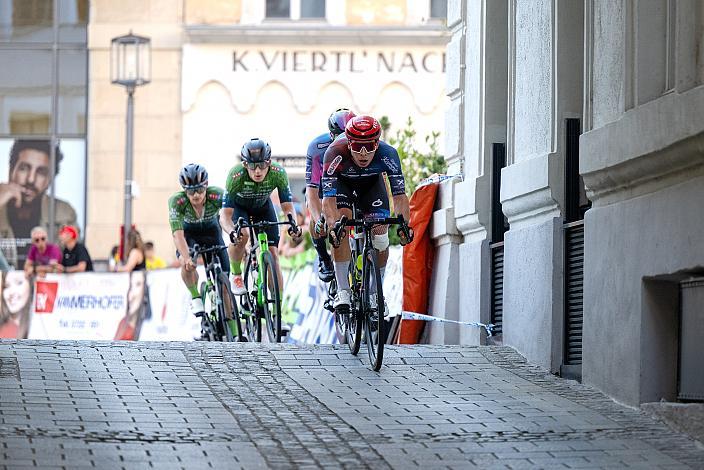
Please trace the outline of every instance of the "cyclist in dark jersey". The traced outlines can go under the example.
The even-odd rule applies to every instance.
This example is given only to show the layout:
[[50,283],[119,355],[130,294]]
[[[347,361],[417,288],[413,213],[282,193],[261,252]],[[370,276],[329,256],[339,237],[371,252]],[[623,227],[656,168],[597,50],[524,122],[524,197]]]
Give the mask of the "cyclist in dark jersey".
[[[380,141],[381,127],[378,121],[370,116],[356,116],[348,122],[345,129],[345,135],[337,139],[329,146],[324,155],[322,180],[323,190],[323,211],[327,221],[338,221],[342,215],[352,219],[352,203],[367,217],[388,217],[390,213],[389,199],[383,175],[387,174],[394,204],[394,211],[408,221],[410,217],[410,207],[408,198],[405,193],[405,183],[398,154],[392,146]],[[350,248],[348,243],[339,243],[338,247],[333,249],[335,276],[338,286],[338,293],[334,302],[335,312],[339,314],[349,313],[350,295],[348,268],[350,257]],[[383,275],[388,256],[389,239],[387,226],[381,225],[373,228],[373,245],[379,252],[379,264]],[[400,242],[404,245],[412,240],[412,230],[410,239],[402,238]],[[332,229],[330,233],[334,238],[335,233]]]
[[[226,192],[220,217],[220,222],[224,231],[229,234],[232,244],[228,249],[232,274],[232,290],[234,294],[239,295],[246,293],[242,277],[242,260],[249,236],[249,230],[242,230],[238,239],[234,223],[241,217],[247,220],[253,220],[278,222],[277,214],[270,197],[273,191],[277,190],[282,210],[295,225],[296,218],[287,173],[281,165],[271,162],[271,150],[269,144],[262,140],[254,138],[244,144],[241,151],[242,162],[231,169],[227,177]],[[283,281],[278,261],[279,230],[275,225],[267,229],[269,249],[274,259],[280,288],[283,289]],[[302,230],[298,226],[289,228],[289,234],[296,239],[302,237]]]
[[[179,175],[179,181],[183,189],[172,196],[169,201],[169,220],[174,242],[181,266],[181,276],[192,297],[191,308],[191,313],[195,314],[202,313],[204,309],[203,303],[198,291],[198,275],[196,269],[197,260],[192,259],[188,249],[195,244],[205,247],[224,244],[218,219],[218,215],[223,203],[224,189],[214,186],[208,186],[208,174],[203,166],[196,164],[188,164],[181,171]],[[217,254],[224,271],[229,273],[229,265],[226,250],[222,249]]]
[[326,236],[322,215],[322,200],[323,194],[320,188],[320,184],[323,166],[323,156],[330,144],[340,135],[344,132],[345,126],[350,119],[356,115],[347,108],[341,108],[332,113],[328,119],[329,133],[322,134],[315,138],[308,146],[306,161],[306,202],[310,215],[310,231],[313,244],[318,254],[319,261],[318,274],[322,281],[329,282],[334,278],[334,269],[332,261],[327,249]]

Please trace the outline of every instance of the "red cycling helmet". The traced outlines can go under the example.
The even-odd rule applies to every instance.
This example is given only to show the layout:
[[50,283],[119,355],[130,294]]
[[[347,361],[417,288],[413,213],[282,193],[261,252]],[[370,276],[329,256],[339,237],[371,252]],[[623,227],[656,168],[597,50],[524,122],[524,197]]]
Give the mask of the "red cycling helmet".
[[348,121],[345,128],[345,134],[349,142],[363,141],[362,142],[378,141],[381,135],[381,127],[378,121],[373,117],[366,115],[360,115],[362,116],[357,116]]

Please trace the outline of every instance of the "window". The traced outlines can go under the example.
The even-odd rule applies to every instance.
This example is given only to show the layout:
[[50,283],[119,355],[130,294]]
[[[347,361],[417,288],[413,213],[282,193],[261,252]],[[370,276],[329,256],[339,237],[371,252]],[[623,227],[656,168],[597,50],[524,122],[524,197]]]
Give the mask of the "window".
[[290,18],[291,9],[290,0],[266,0],[266,18]]
[[447,16],[447,0],[431,0],[430,9],[430,17],[434,19],[439,19],[446,20]]
[[267,19],[288,19],[292,20],[307,19],[326,19],[326,0],[267,0],[265,15]]
[[301,18],[326,18],[325,0],[301,0]]

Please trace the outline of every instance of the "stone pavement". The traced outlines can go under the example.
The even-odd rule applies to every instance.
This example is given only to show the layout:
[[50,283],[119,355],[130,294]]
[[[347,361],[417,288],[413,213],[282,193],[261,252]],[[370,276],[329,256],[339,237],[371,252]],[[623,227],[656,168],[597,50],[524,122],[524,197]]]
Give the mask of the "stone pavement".
[[589,387],[555,377],[527,363],[508,347],[390,347],[381,373],[369,370],[363,350],[356,359],[342,346],[299,347],[284,345],[172,343],[1,341],[0,346],[0,468],[170,468],[407,468],[704,468],[704,448],[636,410],[620,406]]

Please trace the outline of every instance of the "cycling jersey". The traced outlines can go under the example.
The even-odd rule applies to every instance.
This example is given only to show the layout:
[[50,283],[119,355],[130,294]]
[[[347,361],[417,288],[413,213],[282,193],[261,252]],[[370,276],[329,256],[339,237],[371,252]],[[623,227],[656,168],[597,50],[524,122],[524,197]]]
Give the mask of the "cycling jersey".
[[218,213],[223,204],[224,190],[216,186],[208,186],[206,190],[205,205],[203,217],[198,217],[184,190],[174,194],[169,200],[169,221],[172,233],[178,230],[197,232],[208,232],[215,229],[219,230]]
[[223,207],[231,208],[240,207],[256,209],[264,207],[267,203],[274,189],[278,189],[279,199],[281,203],[292,202],[291,192],[287,175],[283,167],[277,163],[272,163],[263,181],[258,183],[254,182],[249,176],[248,172],[241,163],[231,169],[227,177],[226,186],[226,191],[223,203]]
[[324,133],[317,137],[309,144],[306,157],[306,169],[305,174],[306,186],[320,188],[321,175],[322,171],[324,153],[333,141],[329,133]]
[[341,136],[332,143],[325,152],[323,163],[323,173],[322,180],[324,197],[336,197],[338,190],[338,183],[340,179],[347,180],[348,185],[353,186],[355,180],[375,177],[386,172],[390,184],[392,195],[396,196],[405,193],[405,183],[401,168],[400,160],[396,149],[381,140],[370,164],[364,168],[357,166],[354,162],[345,137]]

